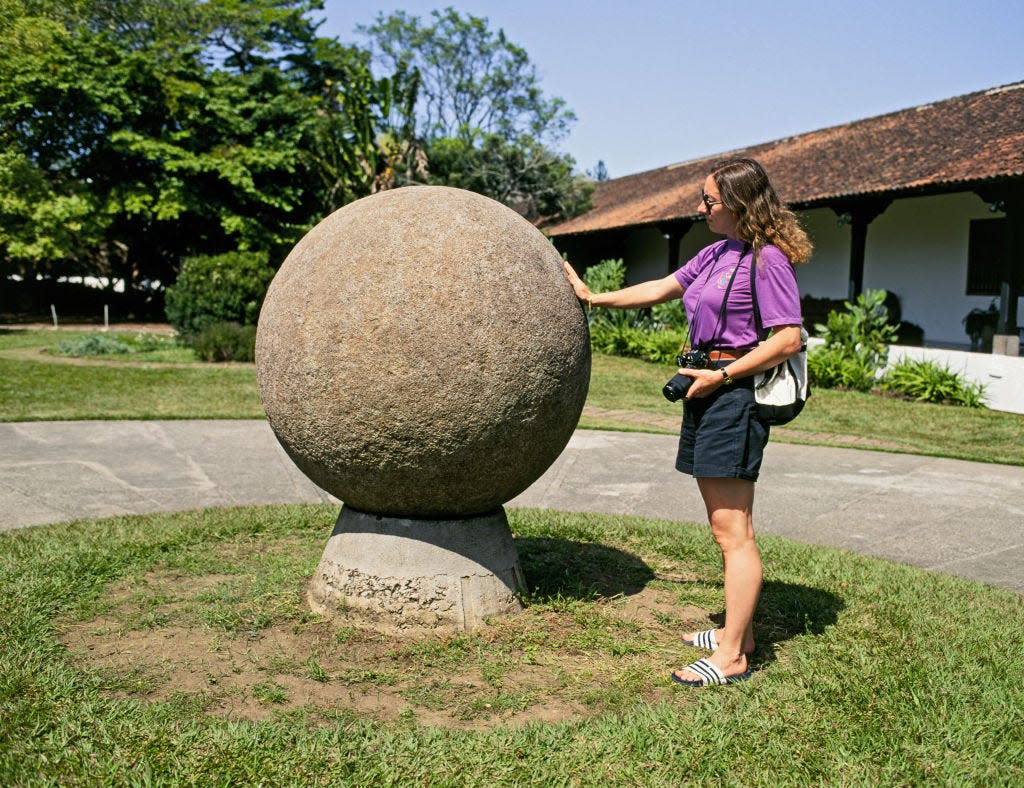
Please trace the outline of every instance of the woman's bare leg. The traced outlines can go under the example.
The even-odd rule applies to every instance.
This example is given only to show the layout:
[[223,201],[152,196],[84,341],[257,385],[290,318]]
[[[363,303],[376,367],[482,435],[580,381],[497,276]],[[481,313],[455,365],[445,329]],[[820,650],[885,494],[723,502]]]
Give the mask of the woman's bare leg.
[[[697,480],[707,511],[712,533],[722,552],[724,569],[725,627],[716,632],[719,647],[708,659],[728,676],[744,672],[747,668],[747,655],[754,647],[752,620],[762,584],[762,565],[753,530],[752,515],[754,483],[746,480],[727,478],[705,478]],[[681,678],[695,680],[701,677],[681,669],[675,673]]]

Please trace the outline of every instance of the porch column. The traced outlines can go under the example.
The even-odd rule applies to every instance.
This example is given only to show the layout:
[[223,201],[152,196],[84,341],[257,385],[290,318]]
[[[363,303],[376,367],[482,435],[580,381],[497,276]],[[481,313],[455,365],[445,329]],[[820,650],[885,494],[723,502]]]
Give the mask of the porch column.
[[1006,218],[1006,227],[1005,250],[1000,272],[1000,301],[996,335],[1007,337],[1001,349],[994,343],[993,352],[999,350],[1010,355],[1019,355],[1019,333],[1017,308],[1021,287],[1021,269],[1024,265],[1024,191],[1017,189],[1004,200],[1004,210]]
[[840,221],[851,225],[851,237],[848,288],[848,300],[853,301],[863,292],[864,260],[866,248],[866,240],[868,225],[892,203],[890,199],[875,199],[834,205],[832,210],[840,216]]

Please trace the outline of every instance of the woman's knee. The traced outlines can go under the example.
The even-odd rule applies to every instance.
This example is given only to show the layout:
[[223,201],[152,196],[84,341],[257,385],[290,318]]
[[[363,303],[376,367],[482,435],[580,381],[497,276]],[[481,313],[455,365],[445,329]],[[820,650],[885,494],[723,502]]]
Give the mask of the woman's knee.
[[714,539],[724,553],[755,546],[755,537],[751,520],[745,512],[721,510],[711,513],[711,531]]

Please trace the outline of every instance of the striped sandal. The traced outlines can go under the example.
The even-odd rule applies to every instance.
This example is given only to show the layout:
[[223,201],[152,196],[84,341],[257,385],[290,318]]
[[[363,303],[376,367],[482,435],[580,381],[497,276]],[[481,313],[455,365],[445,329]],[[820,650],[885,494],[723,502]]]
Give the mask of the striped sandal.
[[683,638],[683,643],[687,645],[711,651],[717,650],[718,646],[715,629],[705,631],[697,632],[691,640]]
[[675,671],[670,675],[673,680],[684,685],[694,687],[705,687],[713,685],[723,685],[745,681],[750,678],[752,671],[748,669],[742,673],[726,677],[715,665],[703,658],[682,669],[691,671],[701,677],[699,680],[683,679],[676,674],[681,671]]

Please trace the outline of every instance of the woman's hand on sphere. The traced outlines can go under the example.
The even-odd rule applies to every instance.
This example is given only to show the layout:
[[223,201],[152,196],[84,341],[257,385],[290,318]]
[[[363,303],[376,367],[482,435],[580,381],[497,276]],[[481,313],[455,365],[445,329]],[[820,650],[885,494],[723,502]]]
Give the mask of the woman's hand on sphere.
[[567,261],[563,261],[563,268],[566,276],[577,298],[584,302],[589,302],[592,298],[593,294],[589,287],[581,280],[572,267]]

